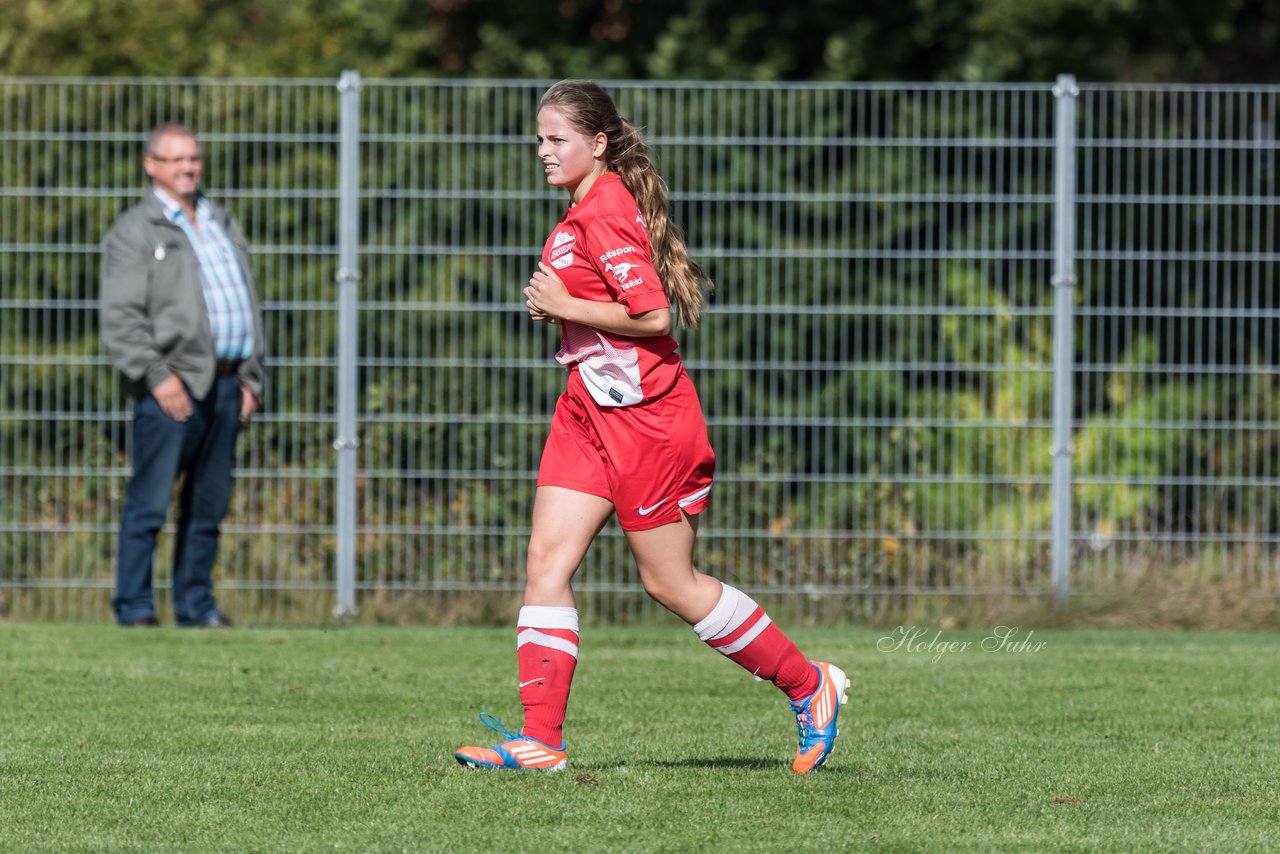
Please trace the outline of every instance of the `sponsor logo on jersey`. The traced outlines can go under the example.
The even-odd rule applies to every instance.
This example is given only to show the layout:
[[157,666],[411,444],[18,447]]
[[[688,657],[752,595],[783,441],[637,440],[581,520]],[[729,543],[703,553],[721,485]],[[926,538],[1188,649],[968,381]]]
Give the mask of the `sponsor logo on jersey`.
[[613,276],[619,285],[620,289],[624,290],[629,289],[643,283],[643,276],[637,275],[631,279],[627,278],[638,265],[624,262],[616,265],[608,264],[605,265],[605,270]]
[[625,262],[617,264],[605,264],[605,271],[611,274],[617,280],[620,285],[626,282],[627,278],[630,273],[637,265]]
[[572,252],[576,237],[571,233],[562,231],[556,233],[550,255],[551,264],[556,269],[563,269],[573,264],[574,258]]
[[607,251],[599,256],[600,263],[604,263],[616,257],[626,254],[637,252],[636,247],[628,245]]

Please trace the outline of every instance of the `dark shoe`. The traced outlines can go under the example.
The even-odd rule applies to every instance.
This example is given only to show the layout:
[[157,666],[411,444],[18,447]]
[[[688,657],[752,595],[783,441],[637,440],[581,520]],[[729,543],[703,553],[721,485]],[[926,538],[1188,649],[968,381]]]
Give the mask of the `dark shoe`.
[[221,614],[216,614],[211,617],[198,626],[203,628],[226,629],[232,628],[232,623],[230,619]]
[[155,615],[148,615],[131,621],[121,623],[121,627],[159,627],[160,623]]

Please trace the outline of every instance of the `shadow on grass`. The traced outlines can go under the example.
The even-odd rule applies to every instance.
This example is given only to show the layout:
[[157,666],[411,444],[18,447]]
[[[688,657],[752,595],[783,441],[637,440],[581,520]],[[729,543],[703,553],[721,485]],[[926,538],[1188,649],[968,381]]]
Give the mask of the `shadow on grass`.
[[708,768],[717,769],[734,768],[756,770],[776,770],[780,764],[778,758],[712,757],[700,757],[666,761],[652,761],[644,763],[652,767],[669,768]]
[[[641,767],[679,769],[690,768],[725,769],[741,769],[759,771],[776,771],[780,769],[790,770],[790,762],[781,760],[777,757],[763,758],[729,757],[702,757],[663,761],[655,760],[650,761],[640,760],[627,761],[596,765],[592,765],[592,770],[608,770],[626,767]],[[840,768],[832,769],[825,766],[820,770],[824,775]],[[584,766],[574,766],[580,769]]]

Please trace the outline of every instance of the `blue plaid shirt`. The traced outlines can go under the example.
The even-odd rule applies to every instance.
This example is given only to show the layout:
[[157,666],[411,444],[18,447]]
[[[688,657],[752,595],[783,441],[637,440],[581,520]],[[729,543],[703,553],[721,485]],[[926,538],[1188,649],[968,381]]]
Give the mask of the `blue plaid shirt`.
[[222,360],[246,359],[252,356],[254,349],[253,311],[249,291],[236,247],[213,215],[213,205],[202,195],[197,196],[196,216],[201,228],[196,229],[178,203],[161,190],[153,190],[164,208],[168,219],[184,231],[196,255],[213,338],[215,358]]

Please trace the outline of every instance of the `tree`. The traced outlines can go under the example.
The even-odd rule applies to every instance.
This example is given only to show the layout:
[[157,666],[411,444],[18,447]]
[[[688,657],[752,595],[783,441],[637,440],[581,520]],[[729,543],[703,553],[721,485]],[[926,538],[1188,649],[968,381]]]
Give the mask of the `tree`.
[[350,67],[370,77],[434,76],[633,79],[840,80],[1047,80],[1064,71],[1094,81],[1257,82],[1280,79],[1280,1],[1271,0],[827,0],[782,4],[753,0],[560,0],[556,4],[497,0],[229,0],[0,0],[0,73],[30,75],[333,76]]

